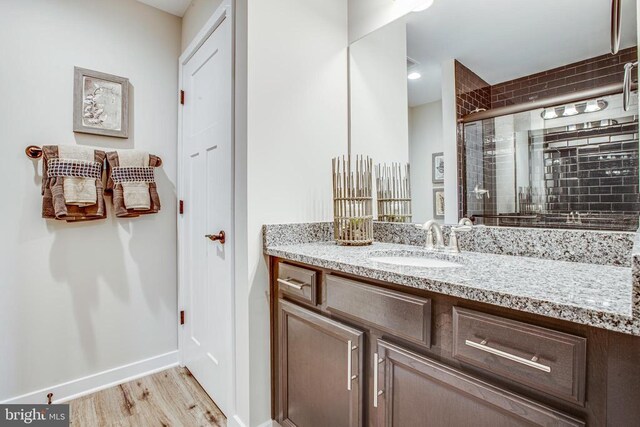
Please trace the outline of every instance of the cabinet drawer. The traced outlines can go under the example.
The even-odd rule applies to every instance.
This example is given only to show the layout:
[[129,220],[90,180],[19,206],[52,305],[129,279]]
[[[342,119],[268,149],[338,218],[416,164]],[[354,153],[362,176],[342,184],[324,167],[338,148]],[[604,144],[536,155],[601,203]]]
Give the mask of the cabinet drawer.
[[280,262],[278,272],[278,287],[284,294],[309,303],[313,305],[317,304],[317,274],[315,271]]
[[462,361],[549,394],[577,404],[584,405],[585,392],[586,346],[586,339],[560,332],[466,309],[453,307],[453,357]]
[[381,288],[334,276],[326,275],[326,307],[328,311],[359,321],[400,338],[426,347],[430,347],[431,325],[431,300]]
[[378,363],[374,365],[374,406],[377,410],[378,426],[397,427],[418,426],[528,427],[535,426],[584,427],[585,423],[555,409],[494,386],[443,364],[390,343],[380,340],[376,348]]

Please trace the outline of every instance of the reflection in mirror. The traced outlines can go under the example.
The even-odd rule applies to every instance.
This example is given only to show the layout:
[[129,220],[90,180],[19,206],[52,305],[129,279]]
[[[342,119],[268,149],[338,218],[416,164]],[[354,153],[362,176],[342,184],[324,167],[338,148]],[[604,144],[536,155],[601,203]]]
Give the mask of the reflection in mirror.
[[[599,0],[542,0],[534,2],[455,0],[436,0],[430,9],[402,17],[350,45],[351,152],[369,154],[376,163],[410,163],[412,221],[421,223],[433,218],[450,223],[471,215],[477,224],[519,226],[629,230],[637,230],[640,205],[638,186],[638,102],[634,84],[627,110],[623,109],[623,83],[626,64],[637,61],[636,1],[622,1],[622,29],[619,53],[611,54],[610,2]],[[629,80],[637,82],[637,69],[632,67]]]

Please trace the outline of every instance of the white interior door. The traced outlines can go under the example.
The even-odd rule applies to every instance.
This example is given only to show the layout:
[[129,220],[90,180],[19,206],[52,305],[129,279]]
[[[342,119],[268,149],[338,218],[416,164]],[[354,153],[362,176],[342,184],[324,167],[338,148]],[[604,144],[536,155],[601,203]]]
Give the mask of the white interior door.
[[[181,221],[181,300],[185,318],[181,340],[183,362],[224,413],[231,417],[233,397],[233,267],[234,255],[233,211],[232,62],[231,23],[228,15],[182,67],[182,87],[184,91],[184,102],[182,114],[181,187],[185,206]],[[204,235],[218,235],[222,230],[226,239],[213,241]]]

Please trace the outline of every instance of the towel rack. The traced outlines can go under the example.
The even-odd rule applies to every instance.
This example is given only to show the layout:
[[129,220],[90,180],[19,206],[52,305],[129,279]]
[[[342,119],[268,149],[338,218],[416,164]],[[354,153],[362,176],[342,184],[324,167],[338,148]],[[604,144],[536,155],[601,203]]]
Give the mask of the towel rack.
[[[30,145],[25,148],[25,153],[29,158],[34,159],[40,159],[43,155],[43,151],[41,147],[34,145]],[[158,164],[155,166],[158,167],[162,166],[162,160],[159,156],[158,159]]]

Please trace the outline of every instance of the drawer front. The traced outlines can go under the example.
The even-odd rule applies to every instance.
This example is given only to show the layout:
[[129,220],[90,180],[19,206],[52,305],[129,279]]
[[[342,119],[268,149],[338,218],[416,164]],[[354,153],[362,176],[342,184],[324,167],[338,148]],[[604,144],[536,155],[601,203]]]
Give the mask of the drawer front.
[[328,311],[359,321],[400,338],[426,347],[430,347],[431,327],[431,300],[426,298],[412,296],[404,293],[388,290],[335,276],[326,275],[326,307]]
[[317,300],[317,273],[314,271],[280,262],[278,272],[278,286],[280,290],[284,294],[316,306]]
[[374,406],[377,412],[378,426],[401,427],[412,426],[530,427],[535,426],[584,427],[585,423],[580,420],[555,409],[494,386],[436,361],[387,342],[379,340],[376,347],[378,363],[374,368]]
[[453,357],[462,361],[570,402],[584,405],[586,373],[586,339],[560,332],[466,309],[453,307]]

